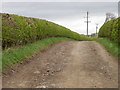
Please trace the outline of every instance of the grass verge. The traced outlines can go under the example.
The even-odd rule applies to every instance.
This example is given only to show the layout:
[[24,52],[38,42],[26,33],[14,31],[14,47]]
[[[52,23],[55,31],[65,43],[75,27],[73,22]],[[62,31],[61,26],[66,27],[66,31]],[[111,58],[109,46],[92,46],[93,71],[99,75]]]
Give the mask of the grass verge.
[[18,48],[9,48],[3,51],[2,56],[2,68],[3,72],[2,70],[3,73],[6,69],[7,68],[13,65],[14,64],[19,63],[24,60],[30,56],[31,56],[39,52],[40,51],[45,49],[52,45],[61,41],[75,41],[75,40],[68,38],[56,38],[55,37],[51,38],[43,39],[31,44],[27,44]]
[[120,51],[120,45],[117,44],[119,43],[116,43],[106,38],[97,38],[96,41],[100,43],[104,46],[106,47],[104,48],[106,48],[108,52],[112,53],[114,56],[118,57],[119,60],[120,58],[120,54],[119,49]]

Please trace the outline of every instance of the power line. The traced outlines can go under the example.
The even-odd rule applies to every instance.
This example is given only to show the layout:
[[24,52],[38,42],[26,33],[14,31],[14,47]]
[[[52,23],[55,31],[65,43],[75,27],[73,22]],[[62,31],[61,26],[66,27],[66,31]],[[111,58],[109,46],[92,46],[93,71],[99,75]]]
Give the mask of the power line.
[[86,16],[87,20],[87,21],[84,22],[87,23],[87,37],[88,35],[88,23],[92,22],[90,21],[89,20],[89,12],[87,10],[87,18]]

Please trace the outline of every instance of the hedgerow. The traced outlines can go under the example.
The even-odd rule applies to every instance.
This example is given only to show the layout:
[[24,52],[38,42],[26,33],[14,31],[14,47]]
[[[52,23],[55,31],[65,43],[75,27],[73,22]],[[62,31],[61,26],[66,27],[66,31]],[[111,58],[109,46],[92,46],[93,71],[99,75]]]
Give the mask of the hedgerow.
[[116,42],[120,44],[120,18],[117,18],[117,19],[109,21],[108,22],[103,24],[103,25],[100,29],[99,33],[98,34],[99,37],[103,37],[108,38],[111,40]]
[[87,38],[82,36],[81,35],[66,28],[57,24],[48,21],[35,18],[25,17],[16,15],[6,14],[2,14],[2,43],[3,41],[2,45],[4,49],[5,48],[16,45],[23,45],[23,44],[35,42],[36,40],[40,40],[44,38],[51,37],[64,37],[71,38],[77,40],[87,40]]

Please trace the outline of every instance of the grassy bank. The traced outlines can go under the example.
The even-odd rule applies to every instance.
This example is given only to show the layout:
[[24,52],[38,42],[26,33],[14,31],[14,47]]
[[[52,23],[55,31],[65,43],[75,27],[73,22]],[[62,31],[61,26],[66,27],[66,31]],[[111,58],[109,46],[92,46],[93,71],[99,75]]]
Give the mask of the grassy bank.
[[2,63],[3,73],[5,70],[5,69],[13,65],[14,64],[22,62],[24,60],[30,56],[34,55],[34,54],[39,52],[40,51],[45,49],[52,45],[61,41],[75,41],[73,39],[67,38],[45,38],[47,39],[43,39],[38,41],[31,44],[27,44],[22,46],[18,48],[9,48],[3,51],[3,56],[2,61],[3,65]]
[[120,60],[120,54],[119,50],[120,46],[119,44],[110,40],[106,38],[97,38],[96,41],[100,43],[104,46],[105,46],[105,47],[107,50],[108,51],[114,55],[115,56],[119,58]]

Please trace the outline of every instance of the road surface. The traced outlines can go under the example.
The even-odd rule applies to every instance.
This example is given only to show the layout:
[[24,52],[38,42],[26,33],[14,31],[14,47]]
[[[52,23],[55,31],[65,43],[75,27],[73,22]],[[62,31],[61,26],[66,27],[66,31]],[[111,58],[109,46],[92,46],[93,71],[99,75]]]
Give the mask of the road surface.
[[118,60],[109,53],[107,52],[103,46],[98,43],[94,41],[83,41],[79,42],[69,41],[65,41],[67,42],[62,42],[52,46],[46,50],[41,52],[34,56],[29,58],[29,59],[19,65],[16,65],[14,68],[3,75],[3,88],[117,88],[118,86]]

